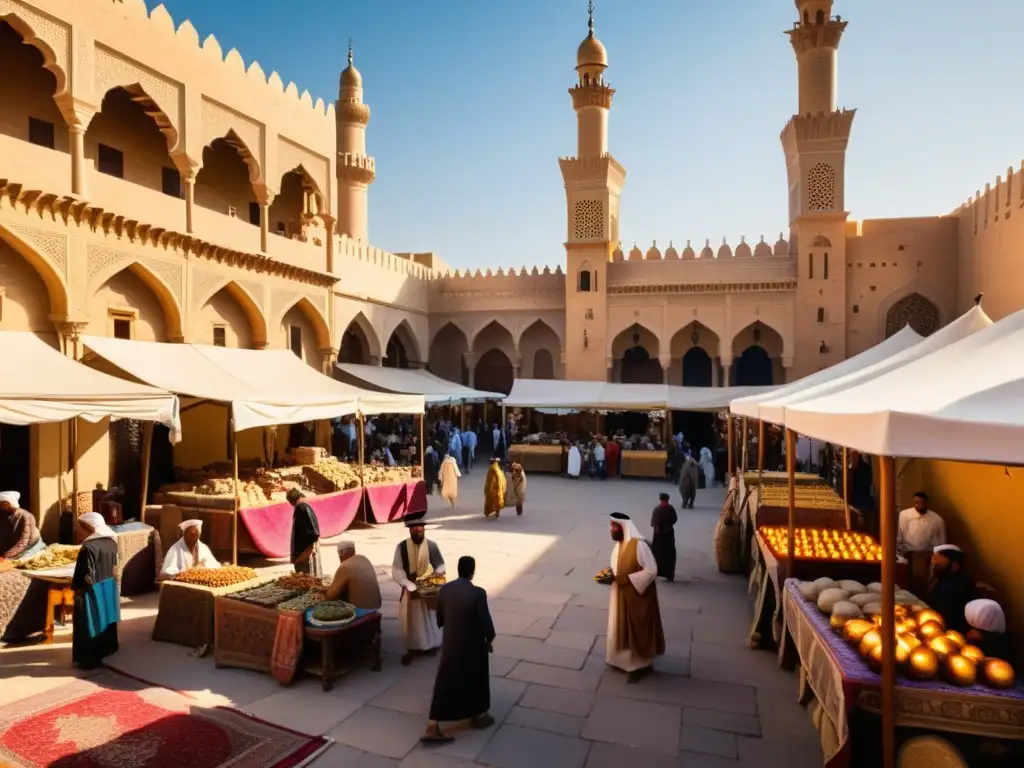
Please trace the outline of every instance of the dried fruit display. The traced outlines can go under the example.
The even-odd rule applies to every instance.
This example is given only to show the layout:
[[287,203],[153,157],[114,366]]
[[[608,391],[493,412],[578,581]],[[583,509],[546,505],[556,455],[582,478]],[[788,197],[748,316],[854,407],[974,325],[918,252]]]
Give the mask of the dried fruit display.
[[275,582],[271,582],[230,596],[235,599],[266,607],[274,607],[301,594],[300,590],[289,589],[282,587]]
[[423,578],[416,581],[417,593],[422,597],[429,597],[438,594],[441,588],[446,582],[446,576],[435,572]]
[[194,567],[179,573],[173,580],[177,582],[212,588],[225,587],[258,578],[257,572],[252,568],[237,566],[225,566],[217,568]]
[[51,544],[42,551],[31,557],[26,559],[14,561],[14,566],[19,569],[33,571],[64,567],[76,562],[81,547],[58,544]]
[[305,573],[292,573],[281,576],[276,580],[276,584],[283,588],[288,589],[300,590],[304,592],[316,588],[321,588],[325,586],[324,581]]
[[339,622],[348,620],[355,616],[355,608],[352,604],[342,601],[330,601],[321,604],[314,609],[312,613],[312,618],[321,622]]
[[[795,489],[795,503],[797,507],[809,509],[845,509],[845,504],[840,496],[830,487],[823,485],[797,485]],[[788,506],[789,498],[787,485],[765,485],[762,489],[760,504],[764,506],[783,507]]]
[[281,603],[277,606],[280,610],[303,611],[309,608],[325,602],[326,599],[324,590],[319,589],[315,589],[303,594]]

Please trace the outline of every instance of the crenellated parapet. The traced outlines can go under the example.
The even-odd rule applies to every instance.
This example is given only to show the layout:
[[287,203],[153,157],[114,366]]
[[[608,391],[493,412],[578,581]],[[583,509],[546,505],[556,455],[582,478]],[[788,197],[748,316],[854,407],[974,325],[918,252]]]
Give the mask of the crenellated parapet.
[[985,185],[984,191],[979,190],[952,213],[964,221],[969,221],[974,236],[1010,218],[1013,212],[1024,208],[1024,160],[1016,172],[1012,166],[1008,168],[1005,177],[999,174],[994,181]]
[[374,157],[348,152],[338,154],[337,164],[339,179],[360,184],[369,184],[373,182],[376,175]]
[[838,49],[843,33],[849,24],[840,17],[836,16],[821,23],[810,22],[808,23],[797,21],[792,28],[785,31],[789,37],[795,53],[799,57],[808,52],[824,48]]
[[607,110],[611,108],[613,97],[615,90],[601,82],[590,82],[569,88],[574,110],[579,110],[586,107],[599,107]]
[[788,259],[790,255],[790,245],[780,232],[778,239],[773,246],[768,244],[762,235],[759,242],[752,248],[743,237],[734,251],[725,238],[717,249],[712,247],[708,238],[700,251],[695,250],[688,239],[681,253],[674,245],[672,240],[663,254],[654,240],[645,253],[634,243],[632,248],[627,252],[623,250],[621,243],[612,251],[611,262],[662,261],[702,261],[722,262],[749,259]]
[[845,149],[850,137],[856,109],[842,109],[832,112],[803,115],[794,115],[787,123],[780,135],[787,158],[795,156],[803,145],[809,142],[831,142],[835,149]]
[[624,185],[626,174],[625,168],[608,153],[600,156],[590,157],[567,157],[559,158],[559,164],[562,174],[564,183],[590,183],[603,184],[608,183],[616,189],[620,188]]

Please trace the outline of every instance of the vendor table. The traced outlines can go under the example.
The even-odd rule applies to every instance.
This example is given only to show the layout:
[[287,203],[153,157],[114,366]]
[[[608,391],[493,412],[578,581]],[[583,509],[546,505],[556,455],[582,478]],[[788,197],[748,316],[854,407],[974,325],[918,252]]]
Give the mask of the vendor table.
[[214,600],[214,626],[215,666],[240,668],[267,673],[272,671],[272,662],[279,612],[277,608],[265,607],[226,596],[216,596]]
[[339,651],[350,658],[360,653],[368,646],[371,650],[371,671],[380,671],[382,664],[381,622],[382,618],[380,612],[371,612],[358,617],[353,621],[341,627],[329,628],[306,626],[304,630],[304,637],[313,644],[320,645],[319,661],[314,661],[315,655],[305,654],[310,658],[304,665],[304,671],[320,678],[323,691],[331,691],[334,681],[351,670],[348,666],[338,666]]
[[159,532],[152,526],[139,522],[134,522],[112,527],[116,536],[119,562],[118,577],[121,595],[132,596],[151,591],[163,563],[163,550],[161,545]]
[[24,571],[13,569],[0,573],[0,640],[20,640],[45,630],[47,613],[48,587],[44,582],[31,578]]
[[653,478],[666,479],[667,452],[655,450],[622,450],[621,455],[621,477],[628,477]]
[[[850,733],[850,714],[858,709],[874,714],[881,712],[880,676],[869,669],[857,652],[831,630],[828,619],[799,592],[794,580],[786,581],[783,598],[785,618],[784,654],[799,658],[802,693],[815,696],[820,712],[819,728],[827,768],[846,768],[851,762],[852,743],[857,737]],[[896,682],[896,726],[1001,739],[1024,740],[1024,689],[1020,686],[1007,690],[997,690],[978,684],[968,687],[955,687],[940,681],[921,682],[899,677]]]
[[526,472],[561,474],[565,469],[565,459],[566,449],[562,445],[522,444],[516,444],[509,447],[508,454],[509,463],[516,462],[521,464]]
[[214,644],[214,606],[216,597],[230,594],[254,587],[269,579],[259,578],[226,587],[212,588],[172,581],[161,582],[158,612],[151,638],[156,641],[173,643],[193,648]]

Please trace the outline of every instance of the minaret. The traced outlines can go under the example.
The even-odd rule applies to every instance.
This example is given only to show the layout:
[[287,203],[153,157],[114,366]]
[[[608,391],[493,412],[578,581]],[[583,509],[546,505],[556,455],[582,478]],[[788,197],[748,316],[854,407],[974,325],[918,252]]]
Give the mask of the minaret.
[[578,82],[569,91],[578,120],[577,157],[559,159],[567,197],[566,332],[563,354],[566,379],[607,381],[612,367],[607,330],[607,270],[619,233],[619,198],[625,179],[625,170],[608,152],[607,125],[614,90],[604,83],[603,75],[608,65],[607,51],[595,35],[593,5],[588,3],[588,34],[577,50],[576,70]]
[[355,66],[351,39],[348,50],[348,65],[340,76],[339,97],[336,106],[337,136],[338,220],[336,229],[338,233],[360,241],[368,241],[368,188],[375,178],[375,160],[366,154],[366,128],[370,118],[370,109],[363,101],[362,76]]
[[832,15],[833,0],[796,0],[799,19],[787,32],[798,63],[798,113],[791,118],[780,136],[786,156],[789,192],[790,250],[796,261],[797,293],[793,319],[795,341],[793,352],[799,368],[793,368],[794,356],[783,359],[788,382],[845,359],[848,321],[846,289],[846,224],[848,216],[845,205],[845,158],[855,110],[837,109],[837,76],[838,48],[848,22]]

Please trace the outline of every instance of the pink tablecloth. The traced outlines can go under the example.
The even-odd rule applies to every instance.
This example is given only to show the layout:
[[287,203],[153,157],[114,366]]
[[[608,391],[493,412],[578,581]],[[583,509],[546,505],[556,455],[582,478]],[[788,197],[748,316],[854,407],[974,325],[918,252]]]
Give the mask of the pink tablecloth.
[[[241,509],[240,517],[258,550],[267,557],[289,557],[293,512],[292,504],[285,502],[267,506]],[[322,538],[328,538],[340,534],[350,526],[358,514],[363,493],[361,489],[354,489],[306,499],[317,515]]]
[[408,513],[427,511],[427,500],[425,483],[419,479],[403,483],[368,486],[366,492],[368,522],[375,523],[394,522],[400,520]]

